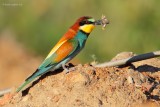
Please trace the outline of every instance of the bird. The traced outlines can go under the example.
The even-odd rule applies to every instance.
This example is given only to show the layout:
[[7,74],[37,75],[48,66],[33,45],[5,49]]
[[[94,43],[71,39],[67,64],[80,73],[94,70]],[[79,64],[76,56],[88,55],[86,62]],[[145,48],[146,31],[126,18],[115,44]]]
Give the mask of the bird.
[[[89,16],[83,16],[76,20],[76,21],[62,37],[58,42],[52,49],[44,60],[32,75],[29,76],[20,87],[17,88],[16,92],[18,92],[22,90],[25,86],[33,81],[38,77],[39,77],[46,73],[50,71],[54,71],[59,68],[62,67],[66,70],[65,64],[75,57],[84,47],[87,39],[89,35],[92,31],[94,29],[95,25],[102,25],[102,21],[100,20],[95,20],[93,17]],[[67,71],[68,73],[68,70]]]

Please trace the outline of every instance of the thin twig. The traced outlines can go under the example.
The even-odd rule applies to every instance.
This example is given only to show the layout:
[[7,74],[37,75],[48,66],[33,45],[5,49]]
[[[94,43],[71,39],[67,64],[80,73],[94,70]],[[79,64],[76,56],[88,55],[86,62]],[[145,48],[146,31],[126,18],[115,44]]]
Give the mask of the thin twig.
[[154,51],[156,52],[152,52],[138,55],[128,58],[115,61],[112,61],[99,64],[95,65],[95,67],[105,67],[120,66],[130,64],[134,62],[135,62],[148,59],[158,57],[160,56],[160,51]]
[[7,93],[11,92],[11,88],[6,89],[0,91],[0,96],[2,96]]

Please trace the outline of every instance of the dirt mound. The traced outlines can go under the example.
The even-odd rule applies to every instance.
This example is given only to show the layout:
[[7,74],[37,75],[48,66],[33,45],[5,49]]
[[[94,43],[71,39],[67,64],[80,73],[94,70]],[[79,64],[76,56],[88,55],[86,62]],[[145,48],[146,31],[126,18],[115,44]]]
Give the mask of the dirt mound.
[[[7,94],[0,98],[0,106],[9,107],[117,107],[126,107],[130,106],[139,107],[160,107],[160,60],[155,58],[147,60],[140,61],[126,67],[117,68],[115,67],[111,67],[97,68],[90,65],[89,64],[73,66],[72,71],[67,74],[61,69],[44,75],[34,82],[33,82],[32,86],[28,88],[21,93],[14,93],[14,87],[12,93]],[[11,38],[7,37],[0,37],[0,66],[0,73],[4,75],[0,75],[0,88],[12,86],[20,84],[27,76],[29,72],[34,71],[41,61],[41,59],[34,56],[25,51],[23,47],[18,44]],[[134,55],[133,53],[126,53],[126,52],[117,55],[113,60],[123,59]],[[10,35],[6,33],[2,35]]]
[[159,86],[160,78],[160,59],[151,59],[148,60],[137,62],[130,66],[121,68],[111,67],[102,68],[98,68],[88,65],[89,64],[84,65],[80,65],[74,66],[74,71],[67,74],[61,70],[54,71],[47,74],[43,76],[39,79],[34,82],[33,85],[21,93],[15,94],[12,99],[7,102],[4,107],[47,107],[80,107],[123,107],[133,106],[138,107],[150,107],[148,106],[157,107],[160,105],[160,84]]

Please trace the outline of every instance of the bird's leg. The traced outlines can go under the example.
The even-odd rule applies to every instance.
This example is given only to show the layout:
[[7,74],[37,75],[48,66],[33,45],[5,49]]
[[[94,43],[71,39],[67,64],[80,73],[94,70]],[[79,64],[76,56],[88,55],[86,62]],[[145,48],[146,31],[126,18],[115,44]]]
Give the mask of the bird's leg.
[[66,74],[69,73],[69,69],[64,65],[66,64],[62,64],[62,68],[65,70]]

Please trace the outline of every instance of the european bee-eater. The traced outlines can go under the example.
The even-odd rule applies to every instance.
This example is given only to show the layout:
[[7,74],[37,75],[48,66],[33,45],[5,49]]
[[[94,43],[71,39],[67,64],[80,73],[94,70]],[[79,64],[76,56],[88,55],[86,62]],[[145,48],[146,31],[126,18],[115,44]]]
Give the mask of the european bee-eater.
[[[17,89],[17,93],[18,92],[24,87],[31,82],[36,78],[50,71],[53,71],[61,67],[63,67],[64,68],[66,63],[68,62],[80,52],[84,47],[87,39],[92,30],[94,29],[95,25],[101,25],[104,23],[100,20],[96,20],[93,18],[88,16],[84,16],[84,17],[79,18],[69,29],[59,41],[53,48],[45,59],[35,72],[25,80],[25,82]],[[108,24],[108,23],[109,22],[105,23]]]

